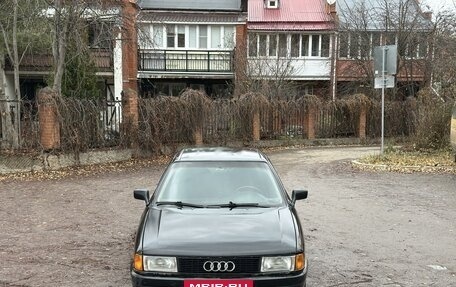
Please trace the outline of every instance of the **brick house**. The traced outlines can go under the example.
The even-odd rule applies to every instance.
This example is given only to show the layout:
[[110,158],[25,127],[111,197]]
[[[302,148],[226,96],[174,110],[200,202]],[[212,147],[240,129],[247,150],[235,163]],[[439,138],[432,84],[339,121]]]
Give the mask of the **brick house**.
[[373,50],[375,46],[386,45],[397,45],[398,51],[398,72],[396,76],[396,94],[400,97],[413,96],[422,87],[430,84],[431,72],[430,66],[432,58],[432,13],[422,11],[419,2],[415,0],[371,1],[345,0],[336,2],[337,16],[339,27],[337,53],[337,72],[336,77],[338,94],[342,95],[371,90],[373,86],[374,73],[373,64]]
[[334,5],[330,5],[322,0],[297,1],[293,0],[249,0],[248,5],[248,58],[250,75],[255,78],[268,78],[272,80],[282,80],[277,77],[294,82],[294,91],[295,95],[314,94],[322,96],[332,95],[332,82],[334,78],[334,67],[333,52],[335,40],[336,24],[331,14]]
[[208,95],[215,97],[228,95],[235,77],[234,64],[234,53],[236,45],[236,40],[245,28],[246,18],[246,0],[226,0],[212,1],[208,0],[186,1],[173,0],[163,1],[142,0],[138,2],[140,9],[137,23],[139,28],[138,43],[139,47],[138,68],[138,78],[141,96],[151,96],[161,94],[177,96],[184,88],[204,89]]

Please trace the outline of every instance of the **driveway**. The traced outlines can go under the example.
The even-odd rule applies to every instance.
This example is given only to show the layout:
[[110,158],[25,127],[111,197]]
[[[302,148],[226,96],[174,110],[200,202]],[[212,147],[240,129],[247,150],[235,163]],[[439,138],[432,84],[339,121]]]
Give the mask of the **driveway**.
[[[371,153],[378,152],[378,148],[313,148],[278,151],[269,154],[288,190],[304,188],[309,190],[309,199],[296,203],[306,236],[306,252],[310,265],[308,286],[456,286],[456,175],[372,173],[351,170],[350,160]],[[154,188],[165,166],[160,166],[82,177],[73,177],[52,181],[14,181],[0,182],[0,286],[129,286],[129,262],[132,252],[134,232],[144,203],[133,199],[131,190],[138,187]]]

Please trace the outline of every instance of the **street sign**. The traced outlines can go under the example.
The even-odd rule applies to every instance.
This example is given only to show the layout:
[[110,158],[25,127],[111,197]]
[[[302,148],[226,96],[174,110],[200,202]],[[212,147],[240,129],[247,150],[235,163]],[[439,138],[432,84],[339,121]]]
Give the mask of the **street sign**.
[[385,74],[389,75],[393,75],[397,74],[397,45],[388,45],[384,46],[378,46],[374,47],[374,73],[375,77],[382,77],[383,57],[383,50],[385,50]]
[[397,72],[397,45],[390,45],[388,46],[378,46],[374,48],[374,60],[375,88],[382,88],[382,92],[381,119],[381,155],[384,151],[384,143],[385,109],[385,88],[393,88],[395,85],[395,81],[394,76]]
[[385,76],[384,80],[382,77],[375,77],[374,88],[378,89],[385,88],[394,88],[395,86],[395,77],[391,75],[385,75]]

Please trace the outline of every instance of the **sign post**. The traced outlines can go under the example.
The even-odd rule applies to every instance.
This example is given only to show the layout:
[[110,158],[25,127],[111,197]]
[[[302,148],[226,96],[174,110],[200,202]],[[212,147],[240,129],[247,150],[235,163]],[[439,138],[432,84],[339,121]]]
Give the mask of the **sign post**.
[[385,115],[385,89],[395,87],[395,83],[394,76],[396,74],[397,66],[397,46],[393,45],[388,45],[386,46],[378,46],[374,48],[374,70],[375,78],[374,85],[376,89],[380,88],[382,89],[381,106],[381,155],[384,151],[384,137]]
[[454,104],[451,122],[451,130],[450,137],[451,143],[455,157],[455,163],[456,161],[456,103]]

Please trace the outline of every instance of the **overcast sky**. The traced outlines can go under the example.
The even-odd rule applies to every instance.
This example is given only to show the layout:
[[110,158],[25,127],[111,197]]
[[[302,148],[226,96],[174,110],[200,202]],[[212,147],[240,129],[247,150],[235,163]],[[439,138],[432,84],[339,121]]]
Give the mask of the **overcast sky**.
[[442,10],[449,9],[456,10],[456,4],[455,6],[456,1],[454,0],[422,0],[422,2],[424,6],[428,5],[434,13],[437,13]]

